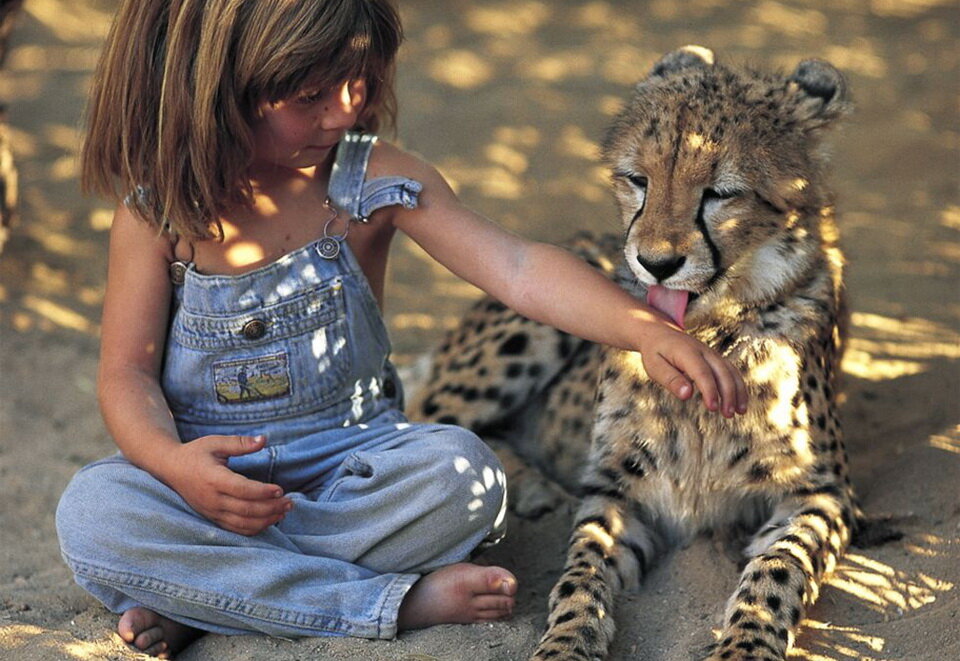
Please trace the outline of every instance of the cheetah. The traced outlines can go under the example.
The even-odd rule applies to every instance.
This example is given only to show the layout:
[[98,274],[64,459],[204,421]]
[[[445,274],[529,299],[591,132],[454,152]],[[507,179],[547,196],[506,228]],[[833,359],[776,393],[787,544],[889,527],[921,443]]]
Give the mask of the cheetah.
[[550,594],[547,628],[532,659],[594,660],[606,658],[614,635],[614,600],[619,591],[636,586],[658,557],[702,534],[746,533],[745,564],[736,589],[725,606],[719,638],[700,658],[784,660],[803,615],[848,544],[859,517],[837,415],[838,375],[846,327],[841,253],[825,171],[824,131],[850,110],[845,81],[836,68],[822,60],[804,60],[787,76],[715,64],[712,51],[692,45],[663,56],[640,82],[604,137],[600,154],[609,169],[624,234],[620,240],[576,238],[567,247],[725,356],[743,372],[750,398],[747,414],[730,420],[705,410],[696,397],[683,402],[649,379],[637,354],[587,343],[526,320],[491,299],[478,302],[435,355],[429,383],[410,404],[414,417],[461,424],[510,443],[510,450],[531,463],[581,496],[563,572]]

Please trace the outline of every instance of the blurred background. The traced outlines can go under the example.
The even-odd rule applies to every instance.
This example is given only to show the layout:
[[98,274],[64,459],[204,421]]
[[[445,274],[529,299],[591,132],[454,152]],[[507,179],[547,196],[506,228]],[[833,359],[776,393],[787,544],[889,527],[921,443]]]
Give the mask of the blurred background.
[[[919,617],[925,651],[911,650],[909,626],[894,634],[864,633],[856,616],[847,633],[825,629],[799,646],[806,659],[960,658],[957,583],[960,579],[960,281],[960,69],[960,4],[955,0],[686,0],[612,1],[534,0],[400,1],[407,37],[399,58],[399,142],[438,166],[469,205],[523,236],[552,241],[582,230],[618,232],[606,171],[596,161],[597,142],[628,91],[662,53],[690,43],[711,47],[721,61],[792,70],[801,58],[824,57],[846,73],[857,111],[832,137],[834,176],[853,313],[852,338],[844,365],[848,386],[844,414],[854,470],[867,504],[907,521],[908,540],[886,556],[854,558],[834,585],[835,593],[882,619]],[[7,107],[6,136],[19,172],[19,202],[0,259],[0,655],[44,634],[69,640],[71,617],[91,604],[72,584],[59,559],[51,518],[59,494],[76,468],[113,450],[98,417],[94,389],[99,324],[112,202],[80,196],[77,174],[84,102],[93,67],[117,2],[109,0],[26,0],[13,27],[0,80],[0,102]],[[437,343],[479,291],[452,276],[402,236],[393,247],[385,312],[399,364],[406,364]],[[530,632],[539,628],[545,607],[538,602],[529,607]],[[113,625],[102,615],[92,615],[92,631]],[[922,625],[941,636],[934,646]]]

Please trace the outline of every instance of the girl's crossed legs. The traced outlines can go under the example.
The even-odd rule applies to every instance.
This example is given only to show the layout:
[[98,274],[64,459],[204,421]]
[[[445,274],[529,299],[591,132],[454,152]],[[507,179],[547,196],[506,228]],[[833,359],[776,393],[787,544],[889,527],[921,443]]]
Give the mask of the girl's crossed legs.
[[[65,493],[56,516],[63,554],[80,584],[121,617],[117,630],[124,639],[153,654],[175,651],[198,635],[192,629],[230,634],[260,632],[281,636],[347,635],[371,638],[393,638],[398,630],[442,623],[483,621],[502,618],[511,612],[517,582],[506,569],[461,563],[482,541],[502,534],[505,494],[503,473],[495,456],[475,435],[456,427],[398,424],[385,442],[348,455],[330,479],[314,492],[288,494],[296,504],[283,521],[252,538],[226,531],[196,514],[174,491],[117,455],[90,465],[77,474]],[[264,454],[272,461],[273,481],[282,485],[282,450]],[[301,469],[305,457],[295,457]]]

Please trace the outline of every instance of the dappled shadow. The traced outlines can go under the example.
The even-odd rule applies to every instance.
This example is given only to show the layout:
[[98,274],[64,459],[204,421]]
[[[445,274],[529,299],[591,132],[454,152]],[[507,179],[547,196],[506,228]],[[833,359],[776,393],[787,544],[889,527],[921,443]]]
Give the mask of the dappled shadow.
[[[618,231],[603,169],[595,157],[604,128],[633,84],[661,53],[691,41],[712,47],[722,59],[791,68],[804,57],[824,57],[836,63],[849,77],[858,111],[835,139],[840,219],[851,264],[851,291],[856,311],[898,319],[909,314],[956,328],[960,299],[955,291],[960,243],[954,182],[960,141],[949,92],[957,89],[956,25],[954,8],[947,1],[855,1],[831,4],[816,1],[727,3],[706,0],[683,3],[653,1],[626,13],[621,5],[606,2],[572,3],[455,3],[457,16],[437,15],[418,2],[404,3],[409,39],[400,70],[402,108],[400,138],[439,165],[468,203],[527,236],[554,239],[581,230]],[[396,345],[403,357],[414,354],[450,327],[476,290],[460,285],[414,246],[399,242],[391,321],[411,333],[401,334]],[[911,294],[920,280],[935,287],[938,296],[920,304]],[[422,282],[431,282],[431,318],[421,317]]]
[[[620,231],[597,152],[603,131],[632,85],[662,53],[690,42],[712,47],[721,59],[792,69],[803,57],[825,57],[841,68],[849,79],[858,110],[834,138],[835,184],[853,314],[847,358],[848,394],[844,412],[853,468],[868,506],[919,517],[909,520],[907,539],[887,549],[852,550],[806,623],[796,656],[807,659],[891,658],[892,638],[874,628],[878,619],[923,615],[957,599],[957,541],[932,528],[952,515],[924,502],[922,465],[909,463],[923,452],[937,453],[938,467],[956,472],[960,454],[956,392],[960,391],[960,201],[957,197],[960,131],[956,114],[960,27],[955,0],[749,0],[744,2],[651,0],[645,3],[452,0],[446,3],[406,0],[400,4],[408,36],[399,67],[400,141],[439,166],[468,204],[524,236],[557,241],[585,228],[596,233]],[[86,360],[95,353],[112,204],[78,195],[77,162],[84,97],[114,2],[109,0],[29,0],[14,33],[0,91],[6,103],[21,176],[21,216],[0,259],[0,353],[6,374],[29,375],[52,345],[73,347]],[[386,315],[399,362],[406,363],[437,342],[479,292],[441,268],[412,242],[400,237],[391,258]],[[75,379],[33,376],[34,383],[4,384],[22,402],[75,398],[56,423],[93,434],[96,409],[91,386],[76,390]],[[53,468],[19,463],[24,485],[47,485],[43,495],[25,487],[8,499],[16,510],[27,497],[52,501],[73,464]],[[525,606],[539,625],[552,576],[514,544],[506,549],[510,561],[527,567],[533,587]],[[849,600],[864,617],[823,622],[818,614],[834,600]],[[52,639],[66,658],[98,658],[91,647],[68,648],[66,634]],[[63,437],[50,435],[30,457],[62,455]],[[70,450],[90,458],[107,446],[105,441]],[[564,532],[549,532],[561,562]],[[522,538],[536,545],[545,535],[532,526]],[[3,447],[0,456],[9,469],[14,449]],[[10,427],[25,427],[10,406]],[[14,552],[30,555],[33,537]],[[37,633],[21,629],[15,634],[26,641]],[[41,543],[56,545],[50,527]],[[18,415],[32,415],[33,407],[18,407]],[[898,498],[882,495],[903,488]],[[50,486],[49,473],[62,476]]]
[[[855,552],[847,552],[829,584],[861,600],[872,610],[889,615],[901,615],[905,612],[918,609],[936,600],[938,593],[950,591],[955,587],[953,583],[935,578],[919,572],[912,575]],[[924,547],[915,547],[919,553],[943,553],[944,540],[929,535],[936,544]]]
[[[839,206],[851,263],[851,286],[856,310],[897,320],[906,313],[955,327],[960,300],[950,287],[958,275],[960,211],[953,189],[959,139],[950,92],[956,89],[955,11],[947,0],[863,0],[832,4],[812,0],[784,3],[768,0],[732,4],[706,0],[678,3],[656,0],[628,12],[612,2],[452,2],[442,13],[426,2],[402,3],[408,38],[400,59],[400,140],[439,166],[468,203],[523,235],[553,240],[583,229],[618,231],[603,169],[596,161],[597,146],[604,127],[631,86],[662,52],[692,41],[713,47],[721,58],[791,67],[802,57],[825,56],[843,69],[851,81],[859,111],[837,143]],[[22,171],[22,219],[0,268],[4,326],[21,331],[67,330],[96,336],[111,204],[77,196],[77,159],[84,94],[114,1],[33,0],[18,25],[0,96],[10,101],[14,142]],[[392,268],[395,283],[388,312],[401,362],[437,339],[478,291],[454,279],[410,242],[400,241]],[[934,281],[943,305],[917,301],[910,295],[917,280]],[[877,233],[900,240],[878,242]],[[424,281],[433,300],[422,298]]]
[[95,640],[80,640],[64,631],[54,631],[33,625],[23,624],[0,625],[0,650],[5,655],[19,655],[19,658],[44,659],[60,659],[74,661],[96,661],[108,658],[122,658],[129,649],[116,634],[107,634]]
[[[870,557],[865,553],[853,549],[845,555],[824,591],[823,598],[829,601],[849,599],[878,615],[883,623],[892,619],[910,620],[937,607],[936,602],[956,588],[955,583],[917,569],[900,569]],[[819,608],[815,607],[811,615],[802,624],[802,633],[789,657],[811,661],[826,659],[856,659],[860,661],[875,661],[892,658],[903,658],[897,651],[891,650],[884,631],[872,625],[876,620],[866,616],[855,617],[851,622],[822,621]],[[939,567],[955,566],[960,559],[960,540],[953,540],[932,535],[920,535],[903,545],[908,555],[937,560]],[[924,647],[922,654],[936,654],[935,650]],[[903,563],[916,567],[918,562]],[[954,595],[947,603],[956,603]]]
[[12,143],[20,171],[20,218],[0,262],[0,298],[4,326],[17,332],[50,332],[60,330],[92,336],[97,335],[106,258],[105,237],[112,216],[107,204],[79,197],[77,156],[81,139],[80,118],[88,82],[109,22],[110,2],[73,3],[62,0],[35,0],[26,3],[11,40],[11,48],[0,84],[0,96],[9,104]]

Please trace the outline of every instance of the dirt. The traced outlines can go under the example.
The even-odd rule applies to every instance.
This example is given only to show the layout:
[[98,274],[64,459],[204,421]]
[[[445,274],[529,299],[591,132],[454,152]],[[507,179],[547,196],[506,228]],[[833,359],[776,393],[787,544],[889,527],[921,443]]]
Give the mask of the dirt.
[[[858,112],[834,136],[834,177],[854,315],[842,411],[854,478],[868,514],[889,517],[904,538],[873,548],[852,548],[804,622],[792,659],[939,660],[960,658],[960,323],[960,265],[958,5],[951,0],[748,0],[736,3],[702,0],[635,3],[516,0],[512,2],[406,0],[401,6],[407,32],[397,84],[401,110],[398,140],[441,167],[468,204],[524,236],[558,240],[578,230],[617,231],[613,206],[594,149],[621,98],[661,53],[691,42],[712,47],[721,59],[789,69],[806,56],[829,59],[847,74]],[[114,3],[103,0],[29,0],[16,28],[0,83],[21,175],[21,213],[0,260],[0,659],[141,659],[114,635],[115,618],[75,585],[59,556],[52,515],[61,491],[77,468],[114,450],[98,415],[94,385],[110,203],[80,196],[76,162],[85,92]],[[514,619],[504,624],[436,627],[387,641],[206,636],[179,656],[184,660],[219,659],[519,660],[531,652],[544,626],[547,594],[560,569],[573,502],[536,521],[511,520],[511,534],[486,559],[514,569],[522,584]],[[685,660],[708,641],[737,578],[737,561],[703,539],[665,560],[638,591],[621,597],[616,614],[619,632],[612,659]],[[478,292],[438,266],[402,237],[392,251],[386,313],[399,362],[406,365],[433,345]]]

